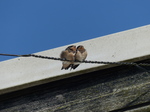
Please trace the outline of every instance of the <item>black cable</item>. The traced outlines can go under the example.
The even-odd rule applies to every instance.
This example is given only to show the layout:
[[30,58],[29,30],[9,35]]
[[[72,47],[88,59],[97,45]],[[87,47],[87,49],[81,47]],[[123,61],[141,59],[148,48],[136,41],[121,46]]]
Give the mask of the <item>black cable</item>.
[[[141,63],[127,62],[111,62],[97,61],[90,61],[87,60],[83,61],[73,61],[76,62],[84,63],[99,64],[110,64],[125,65],[140,66],[150,66],[150,64],[148,63]],[[72,61],[64,59],[53,57],[44,56],[32,54],[23,55],[9,54],[3,54],[1,53],[0,55],[6,56],[10,56],[25,57],[32,57],[46,59],[56,60],[63,61],[70,61],[70,62]]]

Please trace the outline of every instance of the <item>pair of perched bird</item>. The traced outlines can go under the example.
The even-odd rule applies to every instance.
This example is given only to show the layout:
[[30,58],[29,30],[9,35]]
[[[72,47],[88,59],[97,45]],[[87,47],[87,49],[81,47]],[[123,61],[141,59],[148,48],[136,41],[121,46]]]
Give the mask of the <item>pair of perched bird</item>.
[[70,45],[72,46],[68,46],[65,50],[61,52],[60,57],[63,59],[68,60],[70,61],[64,61],[62,62],[62,66],[61,71],[63,69],[68,70],[69,68],[74,69],[76,69],[79,65],[81,63],[77,62],[73,62],[76,61],[84,61],[85,60],[87,56],[87,52],[85,48],[83,47],[85,46],[79,45],[76,49],[76,46],[74,45]]

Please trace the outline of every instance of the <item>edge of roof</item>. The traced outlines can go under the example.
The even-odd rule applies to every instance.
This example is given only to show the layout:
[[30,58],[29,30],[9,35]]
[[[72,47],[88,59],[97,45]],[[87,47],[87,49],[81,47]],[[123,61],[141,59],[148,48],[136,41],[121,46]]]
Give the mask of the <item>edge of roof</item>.
[[[66,78],[91,72],[107,68],[113,67],[118,65],[91,64],[86,63],[82,63],[76,70],[69,71],[71,70],[61,70],[62,62],[60,61],[42,59],[31,57],[26,58],[24,57],[20,57],[18,58],[17,58],[1,62],[0,63],[0,95],[3,94],[14,91],[30,87],[37,85]],[[100,61],[108,61],[112,62],[125,61],[133,61],[131,62],[139,61],[150,58],[150,43],[149,45],[150,39],[150,25],[140,27],[112,34],[96,38],[80,42],[71,44],[72,45],[84,45],[87,50],[88,54],[87,60]],[[53,57],[59,57],[61,51],[65,49],[65,48],[70,45],[65,45],[67,46],[64,46],[48,50],[36,53],[34,54]]]

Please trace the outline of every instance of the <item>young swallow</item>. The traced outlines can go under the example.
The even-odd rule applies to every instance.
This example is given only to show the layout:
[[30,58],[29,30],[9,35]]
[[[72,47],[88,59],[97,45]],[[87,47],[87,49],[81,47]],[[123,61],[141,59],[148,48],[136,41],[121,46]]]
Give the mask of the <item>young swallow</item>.
[[[87,52],[85,48],[83,47],[85,46],[79,45],[76,50],[75,59],[75,61],[84,61],[85,60],[87,56]],[[73,64],[72,67],[74,69],[76,69],[79,65],[81,63],[77,63],[77,62]]]
[[[73,46],[68,46],[65,50],[61,52],[60,57],[60,58],[68,60],[73,61],[75,60],[76,48],[76,46],[72,45]],[[64,69],[66,70],[70,68],[70,66],[71,68],[74,62],[64,61],[62,63],[62,67],[61,70]]]

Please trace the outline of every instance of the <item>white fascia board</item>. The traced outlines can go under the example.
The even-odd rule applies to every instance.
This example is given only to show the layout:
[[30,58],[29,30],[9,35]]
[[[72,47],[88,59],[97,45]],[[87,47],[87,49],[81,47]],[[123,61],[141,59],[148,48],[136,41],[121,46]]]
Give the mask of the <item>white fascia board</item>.
[[[62,62],[53,60],[42,59],[31,57],[20,57],[18,58],[17,58],[1,62],[0,63],[0,94],[2,94],[13,91],[45,83],[65,78],[82,74],[114,66],[116,65],[93,64],[87,64],[83,63],[75,70],[61,70],[62,64]],[[70,45],[84,45],[87,50],[88,54],[88,56],[86,60],[101,61],[108,61],[112,62],[121,61],[138,61],[143,59],[149,58],[150,52],[150,25],[146,25],[148,26],[145,26],[129,30],[113,34],[96,38],[85,41],[72,44]],[[53,57],[59,57],[61,51],[65,49],[68,45],[65,46],[36,53],[34,54]]]

